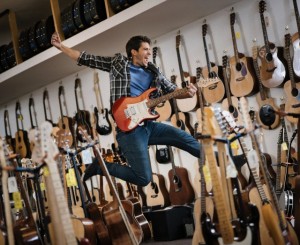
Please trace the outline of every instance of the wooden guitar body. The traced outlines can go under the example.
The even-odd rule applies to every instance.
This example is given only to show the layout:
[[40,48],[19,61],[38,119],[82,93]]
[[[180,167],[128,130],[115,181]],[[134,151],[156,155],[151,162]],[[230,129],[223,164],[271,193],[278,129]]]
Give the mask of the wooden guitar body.
[[219,66],[213,65],[212,65],[210,73],[209,72],[207,68],[208,67],[202,68],[201,72],[204,78],[212,78],[216,80],[216,82],[211,85],[203,87],[202,90],[203,96],[206,102],[209,103],[214,103],[219,102],[224,98],[225,92],[225,88],[223,83],[220,77],[219,78],[220,73],[219,70]]
[[27,131],[23,130],[19,129],[21,130],[17,130],[16,134],[15,132],[16,146],[16,153],[19,154],[20,154],[21,158],[29,158],[30,156],[30,148],[29,144],[28,135]]
[[97,238],[94,223],[92,220],[85,218],[83,218],[71,217],[71,219],[76,237],[78,241],[80,241],[85,238],[86,239],[88,240],[90,244],[96,244],[97,242]]
[[147,206],[151,207],[156,206],[166,207],[170,205],[170,200],[168,191],[166,187],[164,176],[160,174],[154,173],[152,175],[152,182],[149,183],[146,187],[146,194],[147,192],[146,198]]
[[254,74],[252,59],[251,57],[245,57],[244,55],[240,54],[239,53],[240,58],[238,64],[235,57],[231,57],[229,61],[230,65],[230,90],[232,94],[233,95],[237,97],[248,96],[250,96],[257,92],[257,85],[256,78]]
[[175,167],[175,170],[176,174],[174,174],[174,170],[173,169],[169,170],[168,174],[170,185],[169,193],[170,197],[171,204],[174,205],[181,205],[191,203],[193,202],[195,198],[195,194],[192,186],[189,180],[187,169],[186,169],[182,167]]
[[294,228],[296,233],[298,237],[298,241],[300,238],[300,175],[298,174],[295,179],[294,203],[294,213],[295,221]]
[[103,217],[101,213],[101,209],[93,202],[91,202],[86,205],[86,206],[88,214],[88,217],[93,221],[98,240],[102,244],[108,244],[106,245],[112,244],[111,238],[110,237],[109,232],[104,222]]
[[190,117],[188,113],[180,112],[176,113],[178,114],[173,114],[170,119],[173,126],[175,126],[175,127],[185,131],[190,134],[193,134],[193,129],[190,123]]
[[160,122],[165,121],[166,121],[171,117],[172,113],[172,109],[171,104],[169,100],[166,101],[158,105],[157,106],[155,109],[159,114],[161,116],[156,119],[156,120]]
[[[296,82],[294,91],[297,91],[295,92],[299,94],[295,97],[292,95],[293,91],[291,79],[284,84],[284,91],[287,96],[287,99],[285,105],[285,111],[291,113],[300,113],[300,107],[296,108],[293,108],[293,105],[296,105],[300,103],[300,83],[297,83]],[[292,123],[297,124],[298,120],[298,119],[291,116],[287,116],[286,118]]]
[[[60,119],[59,118],[58,126],[60,129],[60,130],[57,135],[58,143],[58,147],[64,148],[66,143],[68,144],[68,147],[72,147],[74,142],[73,136],[72,125],[72,120],[70,117],[64,116]],[[64,140],[63,141],[59,140],[61,135]]]
[[239,111],[239,101],[237,97],[233,96],[232,95],[230,99],[231,101],[231,105],[226,97],[222,102],[222,108],[225,110],[230,112],[235,121],[238,125],[242,125],[243,123],[242,119],[241,114]]
[[256,117],[259,123],[263,128],[268,129],[272,129],[276,128],[279,124],[280,123],[280,119],[279,115],[274,113],[270,113],[269,109],[276,111],[278,110],[278,108],[273,98],[266,98],[263,101],[259,92],[256,96],[256,100],[257,100],[259,106],[259,110],[257,113],[257,117]]
[[266,48],[265,46],[261,47],[259,51],[259,55],[261,62],[260,77],[261,75],[262,82],[265,87],[270,88],[279,87],[287,78],[286,65],[282,62],[283,58],[281,59],[278,57],[283,57],[283,47],[276,47],[274,44],[270,43],[271,52],[272,56],[272,62],[268,62],[267,60],[266,53]]

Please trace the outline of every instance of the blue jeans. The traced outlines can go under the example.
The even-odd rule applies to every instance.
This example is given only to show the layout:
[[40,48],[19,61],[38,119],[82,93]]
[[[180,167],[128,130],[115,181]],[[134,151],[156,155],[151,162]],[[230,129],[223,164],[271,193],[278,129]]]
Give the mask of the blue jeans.
[[[148,151],[148,145],[170,145],[186,151],[196,157],[200,157],[200,145],[198,141],[194,139],[191,135],[182,130],[169,125],[153,121],[146,121],[143,126],[139,126],[130,132],[122,132],[118,130],[116,138],[123,155],[126,159],[129,166],[111,163],[106,163],[107,169],[111,175],[137,185],[141,186],[145,186],[152,180],[152,171]],[[103,174],[99,166],[96,170],[94,165],[93,174]]]

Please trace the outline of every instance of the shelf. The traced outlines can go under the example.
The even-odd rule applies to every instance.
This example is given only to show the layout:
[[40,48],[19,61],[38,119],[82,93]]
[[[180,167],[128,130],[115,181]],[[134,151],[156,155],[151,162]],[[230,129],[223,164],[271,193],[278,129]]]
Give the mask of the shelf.
[[[85,50],[90,53],[105,55],[112,55],[118,52],[124,52],[126,42],[132,35],[143,34],[153,38],[158,37],[166,33],[177,29],[196,20],[242,0],[224,0],[222,1],[214,0],[144,0],[127,9],[83,31],[64,41],[64,44],[79,50]],[[0,74],[0,105],[7,103],[35,90],[61,79],[84,68],[85,67],[79,66],[55,48],[52,47],[39,54]]]

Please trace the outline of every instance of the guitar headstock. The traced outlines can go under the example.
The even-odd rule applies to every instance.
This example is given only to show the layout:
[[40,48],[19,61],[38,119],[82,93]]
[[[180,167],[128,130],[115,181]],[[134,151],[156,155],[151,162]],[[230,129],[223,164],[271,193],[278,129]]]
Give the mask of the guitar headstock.
[[157,47],[153,47],[152,50],[153,63],[156,64],[156,58],[158,50],[158,48]]
[[41,145],[40,130],[36,129],[31,129],[28,134],[29,141],[34,144],[34,146],[31,153],[31,158],[33,162],[38,163],[42,163],[43,159],[43,153],[42,155]]
[[259,3],[259,13],[262,14],[263,14],[266,9],[266,2],[263,0],[261,0]]
[[52,130],[53,128],[51,123],[47,121],[45,121],[41,124],[40,129],[41,149],[42,154],[44,159],[47,163],[53,161],[53,160],[59,152],[57,146],[54,141],[51,135],[52,134]]
[[94,77],[94,84],[98,84],[99,80],[98,72],[94,69],[93,75]]
[[75,80],[75,90],[81,87],[81,82],[80,78],[77,77]]
[[202,36],[205,37],[207,33],[208,26],[206,23],[202,25]]
[[223,68],[227,68],[228,66],[228,57],[229,56],[226,55],[222,56],[222,66]]
[[86,142],[91,143],[93,143],[93,141],[91,137],[87,132],[88,131],[84,130],[81,126],[78,126],[78,131],[80,135],[81,133],[81,135]]
[[258,51],[259,47],[256,45],[256,41],[253,41],[254,44],[252,48],[252,54],[253,60],[257,60],[258,55]]
[[245,127],[248,132],[253,130],[254,129],[252,120],[251,120],[249,112],[249,108],[247,100],[245,97],[241,97],[240,100],[240,107],[243,118],[244,124],[245,122]]
[[288,34],[285,34],[285,49],[288,50],[289,50],[291,43],[291,37],[290,33],[286,33]]
[[172,75],[170,79],[173,84],[176,84],[176,75]]
[[236,17],[235,12],[232,12],[230,15],[230,24],[233,25],[235,24],[235,21]]
[[213,122],[214,116],[214,112],[212,107],[204,107],[203,112],[204,110],[204,113],[203,118],[204,116],[203,124],[203,128],[202,133],[205,134],[213,135],[214,133]]

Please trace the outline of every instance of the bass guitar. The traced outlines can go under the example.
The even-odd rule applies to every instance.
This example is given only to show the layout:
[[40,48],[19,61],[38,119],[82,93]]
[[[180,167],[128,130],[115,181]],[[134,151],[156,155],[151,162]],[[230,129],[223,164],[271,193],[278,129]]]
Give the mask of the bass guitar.
[[237,46],[236,35],[234,28],[234,26],[236,19],[235,13],[234,12],[230,14],[230,20],[232,40],[233,42],[234,56],[230,58],[230,89],[232,94],[237,97],[248,96],[252,95],[257,92],[257,83],[253,67],[252,59],[251,57],[247,57],[243,54],[238,52]]
[[[284,91],[287,97],[285,104],[285,111],[289,112],[290,113],[300,113],[300,107],[294,107],[294,105],[298,105],[300,102],[300,83],[297,83],[296,84],[292,66],[292,61],[290,53],[291,39],[291,38],[290,34],[286,34],[285,37],[285,54],[287,58],[288,65],[288,69],[290,78],[284,85]],[[296,124],[298,119],[294,117],[290,116],[287,116],[287,120],[288,120],[292,123]]]
[[110,121],[109,118],[109,114],[108,109],[103,107],[102,99],[100,90],[99,79],[98,73],[94,70],[94,90],[96,95],[97,107],[94,107],[94,112],[96,119],[96,130],[98,134],[102,135],[106,135],[110,134],[112,130],[112,126]]
[[[179,67],[180,75],[180,80],[177,76],[176,79],[177,79],[176,83],[179,88],[183,88],[190,84],[191,83],[195,84],[195,77],[191,76],[186,72],[183,69],[180,52],[181,40],[181,36],[179,33],[176,37],[176,50]],[[177,102],[178,109],[182,112],[186,112],[193,111],[197,108],[198,104],[196,93],[192,98],[178,99]]]
[[205,80],[206,79],[214,79],[215,82],[208,86],[204,86],[202,91],[204,98],[207,103],[211,103],[220,102],[223,98],[225,94],[225,91],[223,83],[221,79],[220,80],[220,76],[222,76],[222,72],[220,72],[220,67],[210,62],[207,45],[206,40],[208,26],[206,23],[202,25],[202,34],[205,53],[207,66],[201,69],[201,73]]
[[262,82],[265,87],[270,88],[281,86],[282,83],[288,79],[288,76],[286,70],[286,63],[283,57],[283,47],[278,47],[273,43],[269,42],[267,32],[265,20],[264,16],[264,12],[266,8],[266,1],[262,0],[259,3],[259,10],[262,28],[264,39],[264,46],[260,48],[259,52],[259,56],[261,63],[260,75]]
[[173,92],[154,99],[150,99],[150,94],[156,91],[156,88],[150,88],[139,96],[135,97],[122,97],[115,102],[112,107],[112,113],[114,118],[117,125],[122,131],[127,132],[132,130],[141,124],[144,120],[149,119],[155,119],[159,117],[160,114],[154,113],[150,110],[162,102],[187,92],[187,88],[179,89]]
[[[157,120],[158,121],[166,121],[171,117],[172,113],[172,109],[171,104],[169,100],[167,100],[163,102],[162,103],[157,105],[156,110],[160,115],[159,119],[158,117]],[[153,47],[152,52],[153,64],[157,65],[156,63],[156,59],[158,51],[158,47]]]
[[293,46],[294,50],[293,59],[293,69],[295,73],[299,78],[300,76],[300,42],[299,38],[300,30],[300,20],[298,7],[297,2],[297,0],[293,0],[293,3],[295,15],[297,27],[297,31],[292,37]]

